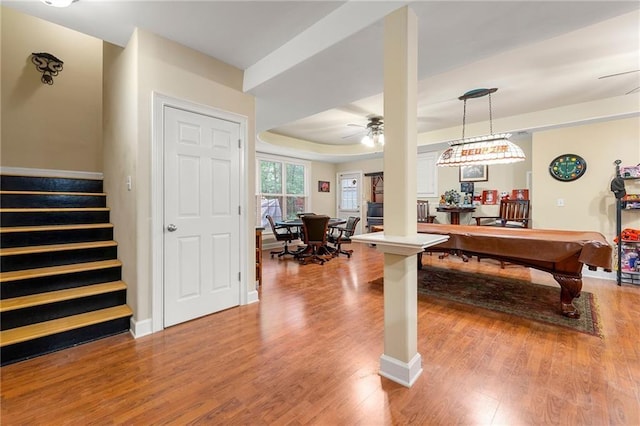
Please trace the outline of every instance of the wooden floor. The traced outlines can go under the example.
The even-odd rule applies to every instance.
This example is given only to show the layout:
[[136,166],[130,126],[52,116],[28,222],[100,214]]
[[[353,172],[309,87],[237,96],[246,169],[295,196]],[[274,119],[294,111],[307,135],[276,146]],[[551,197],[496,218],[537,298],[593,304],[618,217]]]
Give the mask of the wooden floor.
[[[322,265],[301,266],[291,259],[271,259],[265,250],[263,283],[259,303],[236,308],[173,327],[138,340],[124,334],[1,368],[2,424],[209,424],[241,424],[396,425],[413,424],[444,425],[518,425],[541,424],[570,425],[640,425],[640,287],[586,278],[583,289],[595,293],[601,314],[604,339],[477,308],[431,299],[419,298],[419,351],[422,355],[424,372],[410,390],[377,375],[383,344],[383,294],[367,283],[382,275],[382,256],[372,248],[355,244],[352,258],[341,257]],[[549,275],[514,265],[502,270],[491,259],[465,264],[458,258],[440,260],[435,256],[424,256],[424,262],[518,277],[557,286]]]

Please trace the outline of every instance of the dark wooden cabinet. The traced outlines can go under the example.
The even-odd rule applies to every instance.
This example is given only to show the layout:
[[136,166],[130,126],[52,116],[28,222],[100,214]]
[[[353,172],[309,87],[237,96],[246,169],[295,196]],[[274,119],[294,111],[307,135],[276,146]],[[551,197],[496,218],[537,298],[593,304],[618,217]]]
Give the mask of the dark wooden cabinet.
[[364,175],[371,178],[371,202],[378,203],[382,203],[384,200],[384,185],[383,172],[376,172],[372,173],[367,173]]
[[262,283],[262,234],[263,228],[256,228],[255,233],[255,249],[256,265],[256,269],[255,278],[260,287]]

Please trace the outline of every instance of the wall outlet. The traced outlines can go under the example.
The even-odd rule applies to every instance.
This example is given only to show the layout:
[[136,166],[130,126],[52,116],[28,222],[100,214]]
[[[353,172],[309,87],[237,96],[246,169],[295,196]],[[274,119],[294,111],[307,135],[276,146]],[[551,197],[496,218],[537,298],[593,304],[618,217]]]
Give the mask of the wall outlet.
[[127,190],[130,191],[132,190],[132,181],[131,176],[127,176],[126,183]]
[[564,205],[564,199],[560,198],[558,199],[557,200],[557,206],[560,207],[564,207],[565,203]]

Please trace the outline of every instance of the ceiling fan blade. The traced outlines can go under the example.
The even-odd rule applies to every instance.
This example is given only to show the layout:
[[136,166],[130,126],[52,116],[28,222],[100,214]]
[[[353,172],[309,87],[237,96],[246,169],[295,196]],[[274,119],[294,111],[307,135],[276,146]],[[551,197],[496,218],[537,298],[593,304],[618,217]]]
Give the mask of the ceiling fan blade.
[[607,75],[599,77],[598,78],[598,79],[602,79],[616,76],[628,74],[640,71],[640,69],[638,70],[634,70],[623,72]]
[[365,128],[366,126],[360,124],[352,123],[347,123],[346,126],[351,126]]
[[361,135],[361,134],[365,133],[364,131],[360,131],[349,135],[343,136],[342,139],[346,139],[351,138],[355,136]]

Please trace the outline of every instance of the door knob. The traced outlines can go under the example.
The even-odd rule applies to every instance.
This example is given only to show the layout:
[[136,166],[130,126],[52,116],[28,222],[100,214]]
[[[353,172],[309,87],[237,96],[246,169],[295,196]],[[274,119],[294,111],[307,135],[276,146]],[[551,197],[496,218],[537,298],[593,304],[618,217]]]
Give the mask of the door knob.
[[167,226],[167,230],[170,232],[174,232],[178,229],[176,225],[172,224],[170,224]]

